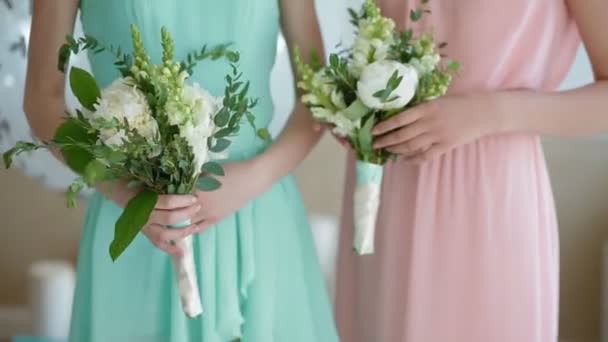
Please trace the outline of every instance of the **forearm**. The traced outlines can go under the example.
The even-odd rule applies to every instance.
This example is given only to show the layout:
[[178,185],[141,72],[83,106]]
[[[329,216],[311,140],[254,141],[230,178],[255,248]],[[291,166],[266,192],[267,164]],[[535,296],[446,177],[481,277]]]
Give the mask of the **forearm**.
[[608,81],[600,81],[591,85],[570,91],[547,93],[528,91],[521,91],[501,92],[494,95],[494,102],[497,109],[496,129],[500,133],[528,133],[542,135],[572,137],[608,133]]
[[269,182],[272,183],[293,171],[305,158],[320,139],[322,133],[314,129],[314,121],[307,108],[298,101],[298,102],[284,130],[271,146],[262,155],[257,158],[256,163],[263,168]]

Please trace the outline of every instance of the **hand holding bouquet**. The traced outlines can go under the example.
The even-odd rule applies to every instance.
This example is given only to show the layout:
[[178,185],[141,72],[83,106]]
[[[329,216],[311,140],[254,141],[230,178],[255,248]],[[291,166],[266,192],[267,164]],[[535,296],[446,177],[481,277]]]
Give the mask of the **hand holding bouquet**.
[[[295,53],[296,65],[300,80],[298,85],[303,91],[302,102],[309,107],[315,119],[330,126],[334,134],[349,141],[357,155],[357,185],[354,199],[355,249],[360,255],[373,253],[375,225],[379,206],[383,167],[392,154],[384,149],[374,149],[372,131],[375,125],[407,109],[442,96],[446,93],[452,79],[451,73],[458,70],[458,62],[443,62],[439,51],[445,44],[437,46],[431,33],[425,33],[415,38],[412,28],[401,32],[396,31],[394,21],[383,16],[374,0],[366,0],[360,11],[350,10],[351,22],[357,29],[353,46],[342,53],[331,55],[327,67],[321,64],[317,55],[312,51],[310,64],[303,63],[299,51]],[[411,21],[416,21],[431,11],[421,8],[410,12]],[[422,0],[425,5],[429,0]]]
[[[251,110],[257,103],[248,97],[249,83],[241,81],[242,75],[237,69],[238,53],[229,50],[226,44],[209,49],[205,47],[188,55],[185,62],[173,61],[174,43],[168,32],[162,29],[162,64],[154,65],[146,52],[138,29],[132,25],[133,54],[122,53],[122,49],[104,45],[88,35],[77,40],[70,36],[60,51],[59,69],[65,72],[71,53],[89,49],[97,53],[107,51],[113,54],[122,77],[111,83],[107,88],[100,90],[93,76],[84,70],[74,67],[69,71],[69,84],[83,108],[68,116],[57,130],[52,141],[43,143],[21,142],[3,155],[6,166],[10,167],[15,155],[41,148],[54,148],[59,149],[67,165],[80,176],[69,188],[67,194],[68,206],[75,206],[75,196],[85,187],[93,187],[100,183],[115,180],[128,180],[140,190],[129,202],[116,223],[114,239],[109,248],[111,259],[116,260],[127,248],[147,222],[161,194],[191,194],[197,186],[204,191],[211,191],[221,187],[217,177],[224,174],[222,166],[214,160],[224,159],[226,150],[231,143],[230,137],[237,133],[244,118],[254,127],[254,118]],[[172,242],[184,251],[184,255],[173,257],[183,309],[189,317],[196,317],[202,310],[192,251],[192,236]],[[223,97],[215,97],[197,84],[186,84],[197,62],[207,59],[217,60],[224,57],[232,63],[232,73],[226,76],[226,87]],[[264,129],[257,133],[265,138],[269,135]]]

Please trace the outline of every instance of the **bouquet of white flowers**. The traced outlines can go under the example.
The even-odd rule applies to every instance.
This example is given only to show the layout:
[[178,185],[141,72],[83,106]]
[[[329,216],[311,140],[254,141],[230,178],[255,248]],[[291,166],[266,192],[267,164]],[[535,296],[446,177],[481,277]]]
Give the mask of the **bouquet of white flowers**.
[[[117,66],[122,76],[103,90],[99,89],[93,76],[84,70],[72,66],[69,73],[69,85],[83,108],[74,115],[68,115],[57,130],[52,141],[43,143],[21,142],[2,155],[6,166],[10,167],[15,155],[41,148],[58,148],[68,166],[80,176],[69,188],[67,194],[68,206],[75,206],[75,197],[85,186],[92,187],[101,182],[120,179],[129,179],[142,189],[127,205],[115,226],[115,235],[109,249],[111,258],[115,260],[122,254],[147,222],[160,194],[191,194],[197,186],[204,191],[213,191],[221,186],[216,176],[223,176],[223,167],[213,160],[221,159],[231,143],[230,137],[237,133],[244,117],[254,126],[254,117],[251,111],[258,101],[248,98],[249,83],[241,81],[242,75],[237,69],[238,53],[228,49],[228,45],[220,45],[209,49],[205,47],[188,55],[185,62],[173,61],[174,43],[166,29],[162,28],[162,64],[154,65],[146,52],[138,29],[132,25],[133,54],[123,53],[122,49],[104,45],[91,36],[75,39],[69,36],[60,51],[59,69],[65,72],[71,54],[89,49],[97,53],[107,50],[115,56]],[[183,256],[173,258],[183,309],[190,318],[202,314],[202,309],[192,250],[192,236],[175,242],[185,251]],[[186,83],[197,62],[207,59],[217,60],[225,57],[232,63],[232,73],[226,76],[226,85],[223,97],[215,97],[198,85]],[[257,132],[263,138],[268,138],[268,132],[262,129]],[[182,226],[191,224],[185,221]]]
[[[357,30],[352,47],[338,54],[331,54],[327,67],[321,64],[317,54],[312,50],[310,64],[303,63],[300,52],[296,50],[295,60],[300,81],[298,85],[303,91],[302,102],[309,107],[315,119],[330,126],[334,134],[348,139],[357,155],[357,185],[354,197],[355,250],[360,254],[372,254],[374,249],[374,234],[379,205],[384,163],[391,157],[391,153],[383,149],[373,149],[373,139],[372,130],[377,123],[416,105],[432,100],[445,94],[452,79],[451,73],[456,72],[459,66],[455,61],[443,61],[439,51],[446,43],[437,46],[432,34],[428,32],[415,38],[412,28],[402,32],[396,31],[394,21],[383,16],[374,0],[366,0],[360,11],[350,9],[351,22]],[[430,11],[424,7],[411,11],[410,18],[414,22]],[[423,7],[429,0],[422,0]]]

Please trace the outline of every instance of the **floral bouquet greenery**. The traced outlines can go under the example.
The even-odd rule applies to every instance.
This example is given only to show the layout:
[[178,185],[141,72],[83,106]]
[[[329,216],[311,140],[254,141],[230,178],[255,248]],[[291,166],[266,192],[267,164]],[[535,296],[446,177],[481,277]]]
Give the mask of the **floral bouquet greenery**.
[[[302,102],[309,107],[315,119],[330,126],[334,134],[348,140],[356,153],[358,161],[356,166],[357,182],[354,198],[354,219],[355,231],[354,248],[360,254],[372,254],[374,249],[374,234],[380,199],[383,166],[392,155],[386,149],[374,149],[372,130],[377,123],[417,105],[444,95],[452,81],[452,73],[458,71],[458,63],[454,61],[443,61],[439,51],[445,44],[436,45],[432,33],[427,32],[415,37],[412,28],[400,32],[396,30],[394,21],[384,16],[374,0],[366,0],[359,11],[349,9],[352,23],[356,28],[353,46],[340,53],[331,55],[327,67],[321,63],[317,54],[312,50],[309,64],[305,64],[297,50],[295,58],[299,79],[298,85],[303,91]],[[424,7],[429,0],[422,0],[422,7],[411,11],[410,19],[414,22],[430,11]]]
[[[102,182],[127,178],[143,190],[130,200],[116,224],[114,238],[109,248],[111,258],[115,260],[122,254],[147,222],[160,194],[190,194],[198,187],[204,191],[213,191],[221,185],[216,176],[223,176],[223,168],[216,160],[221,159],[231,143],[230,137],[237,133],[244,117],[254,126],[254,118],[251,110],[258,102],[248,97],[249,83],[241,80],[242,74],[237,70],[238,53],[228,49],[228,45],[220,45],[210,48],[205,47],[189,54],[184,62],[174,62],[174,43],[166,29],[162,28],[162,64],[154,65],[146,52],[138,28],[131,26],[133,54],[124,53],[121,48],[106,46],[89,35],[76,39],[70,36],[60,50],[59,67],[62,72],[66,71],[70,55],[87,49],[97,53],[104,51],[112,53],[122,77],[117,79],[106,88],[100,91],[93,76],[83,69],[72,67],[69,72],[69,81],[72,91],[83,107],[73,115],[68,114],[50,142],[18,142],[15,147],[4,153],[3,158],[7,168],[11,166],[13,159],[17,154],[43,148],[55,148],[59,150],[68,166],[80,176],[72,183],[67,192],[68,207],[75,206],[75,196],[85,187],[93,187]],[[174,242],[186,252],[173,258],[183,309],[190,318],[202,314],[202,309],[192,250],[192,236]],[[217,60],[226,57],[232,64],[232,73],[226,76],[226,85],[223,97],[215,97],[198,85],[186,83],[197,62],[207,59]],[[269,134],[261,129],[257,134],[266,138]]]

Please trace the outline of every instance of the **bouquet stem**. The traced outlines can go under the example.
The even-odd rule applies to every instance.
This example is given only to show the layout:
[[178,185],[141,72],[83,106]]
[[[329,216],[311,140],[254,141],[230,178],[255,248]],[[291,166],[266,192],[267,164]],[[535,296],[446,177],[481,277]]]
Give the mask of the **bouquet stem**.
[[[199,290],[193,251],[193,239],[191,235],[173,242],[184,252],[182,256],[172,256],[172,259],[182,306],[184,313],[190,318],[194,318],[202,314],[203,310]],[[178,225],[171,226],[171,228],[178,228],[188,226],[192,222],[188,221]]]
[[375,230],[379,207],[383,173],[383,166],[362,161],[357,161],[356,170],[357,183],[354,196],[354,226],[355,230],[353,246],[356,252],[360,255],[374,254],[374,242]]

